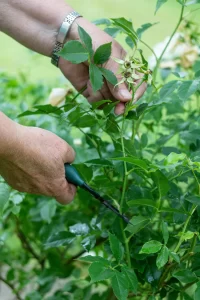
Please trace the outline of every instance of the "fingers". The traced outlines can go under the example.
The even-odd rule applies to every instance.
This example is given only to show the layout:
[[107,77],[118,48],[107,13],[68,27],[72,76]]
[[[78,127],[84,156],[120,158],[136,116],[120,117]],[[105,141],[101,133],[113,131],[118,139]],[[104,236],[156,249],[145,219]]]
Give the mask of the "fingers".
[[123,114],[125,110],[125,103],[121,102],[117,104],[115,108],[115,114],[118,115]]
[[76,192],[76,187],[72,184],[69,183],[65,180],[63,180],[62,183],[54,197],[55,197],[58,202],[63,205],[69,204],[74,199]]
[[62,141],[63,143],[60,150],[60,153],[62,157],[63,161],[63,163],[72,163],[75,159],[75,154],[76,156],[74,149],[68,144],[63,140]]
[[80,91],[87,83],[89,79],[89,75],[88,66],[87,66],[83,64],[73,64],[70,62],[61,58],[60,57],[59,63],[59,67],[62,72],[66,78],[70,81],[77,91]]
[[[114,87],[113,85],[108,82],[108,86],[110,91],[114,98],[122,102],[125,102],[130,101],[132,96],[128,89],[126,84],[125,83],[121,83],[120,85]],[[125,50],[115,41],[113,41],[112,50],[112,57],[115,58],[121,59],[123,60],[125,58],[126,54]],[[116,75],[118,71],[119,67],[119,65],[114,59],[110,58],[106,64],[104,66],[105,68],[110,70],[111,71]],[[121,76],[117,76],[118,84],[122,79],[122,77]]]
[[101,90],[100,90],[95,93],[94,93],[92,88],[91,83],[92,82],[88,81],[87,86],[87,90],[89,95],[88,100],[89,103],[93,103],[102,100],[115,100],[108,87],[107,82],[104,82],[103,86],[102,86]]
[[[125,83],[121,83],[120,85],[114,87],[112,84],[108,83],[108,87],[112,95],[115,99],[120,101],[123,102],[127,102],[131,100],[132,99],[132,95],[129,91]],[[122,77],[118,77],[120,76],[117,77],[119,83],[121,81]]]

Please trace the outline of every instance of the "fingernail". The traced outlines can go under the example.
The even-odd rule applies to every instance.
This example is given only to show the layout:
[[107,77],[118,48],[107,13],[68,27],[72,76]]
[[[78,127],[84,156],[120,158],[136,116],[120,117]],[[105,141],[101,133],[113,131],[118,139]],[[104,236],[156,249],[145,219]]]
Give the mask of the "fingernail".
[[125,90],[121,90],[119,91],[124,100],[131,100],[132,96],[130,92],[128,90],[124,89]]

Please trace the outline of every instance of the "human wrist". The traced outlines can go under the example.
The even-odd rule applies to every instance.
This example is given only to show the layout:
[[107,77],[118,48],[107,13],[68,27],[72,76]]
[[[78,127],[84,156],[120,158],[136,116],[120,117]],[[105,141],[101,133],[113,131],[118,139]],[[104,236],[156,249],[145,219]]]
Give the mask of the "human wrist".
[[12,152],[16,152],[18,143],[17,142],[21,125],[20,125],[16,123],[10,119],[4,114],[1,111],[0,114],[0,160],[4,159],[9,156],[10,156]]
[[37,52],[50,57],[52,53],[55,44],[58,31],[66,15],[73,11],[73,10],[70,6],[66,4],[64,0],[42,0],[44,1],[36,0],[32,1],[32,0],[23,1],[17,0],[2,0],[0,3],[0,30],[7,34],[25,46]]

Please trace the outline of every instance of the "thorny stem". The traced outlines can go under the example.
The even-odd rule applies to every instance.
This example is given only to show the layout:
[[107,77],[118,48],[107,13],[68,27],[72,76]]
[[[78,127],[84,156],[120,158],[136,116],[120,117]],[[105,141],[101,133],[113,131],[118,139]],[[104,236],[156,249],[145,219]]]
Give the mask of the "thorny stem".
[[21,300],[22,300],[22,299],[19,293],[16,289],[14,285],[0,275],[0,281],[1,281],[9,287],[10,287],[10,288],[16,296],[16,299]]
[[131,261],[130,257],[129,244],[129,240],[128,240],[124,231],[124,227],[123,222],[124,221],[120,220],[120,225],[124,241],[126,254],[126,258],[128,266],[131,268]]
[[16,231],[19,238],[22,244],[23,248],[29,252],[38,262],[43,270],[44,268],[45,259],[43,257],[43,259],[39,257],[37,253],[35,253],[35,252],[27,239],[25,235],[21,229],[20,226],[19,221],[16,217]]
[[[179,249],[184,240],[183,237],[183,236],[187,229],[187,227],[191,218],[195,211],[198,205],[193,204],[191,209],[189,213],[189,215],[186,220],[185,224],[183,228],[183,230],[178,243],[174,251],[175,253],[178,252]],[[197,183],[199,195],[200,195],[200,185],[198,179],[195,174],[194,170],[192,168],[191,170]]]
[[[159,284],[158,289],[160,289],[163,285],[163,284],[167,278],[170,272],[172,272],[172,270],[179,264],[177,263],[173,263],[169,262],[168,266],[167,266],[162,275],[159,281]],[[183,256],[180,260],[182,262],[188,259],[189,258],[195,254],[193,252],[189,252]]]
[[[126,187],[127,187],[127,164],[124,160],[124,176],[122,192],[120,204],[120,213],[122,213],[124,203]],[[126,155],[124,143],[124,136],[125,120],[125,114],[122,121],[121,138],[121,143],[123,156],[125,159]]]
[[152,50],[154,49],[150,47],[147,43],[142,40],[139,41],[148,48],[153,54],[156,60],[156,62],[158,62],[158,58],[154,50]]
[[[194,213],[197,207],[197,205],[193,204],[185,223],[183,230],[177,245],[174,251],[173,252],[177,253],[184,240],[183,237],[187,229],[187,228],[192,216]],[[162,275],[160,279],[159,288],[163,286],[162,285],[166,278],[167,278],[169,273],[174,266],[176,266],[176,264],[172,264],[171,261],[172,260],[169,260],[169,264],[166,269]],[[187,259],[193,255],[193,251],[196,244],[197,238],[196,234],[195,234],[190,248],[188,253],[185,254],[181,259],[181,261],[183,261]],[[200,185],[198,180],[193,169],[190,170],[192,171],[198,187],[199,193],[200,195]]]
[[184,240],[183,237],[186,231],[191,218],[197,207],[198,206],[193,204],[192,209],[191,207],[190,213],[186,220],[185,225],[184,224],[183,230],[177,245],[174,251],[173,252],[177,253]]
[[[72,101],[76,100],[76,98],[82,94],[87,88],[87,86],[84,86],[75,96],[72,100]],[[67,106],[69,104],[65,104],[59,107],[58,106],[58,110]]]
[[156,81],[157,73],[162,59],[167,49],[175,34],[183,19],[184,8],[185,0],[183,4],[184,5],[182,5],[180,17],[176,26],[172,34],[169,39],[169,40],[163,50],[160,56],[157,61],[157,63],[155,69],[153,73],[153,78],[155,83]]

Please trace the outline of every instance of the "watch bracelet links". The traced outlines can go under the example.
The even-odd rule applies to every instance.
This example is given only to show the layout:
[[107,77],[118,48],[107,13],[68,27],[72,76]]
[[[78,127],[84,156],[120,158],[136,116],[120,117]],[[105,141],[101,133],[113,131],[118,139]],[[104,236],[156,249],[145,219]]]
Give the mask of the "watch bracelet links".
[[59,30],[54,48],[52,54],[51,59],[51,63],[57,67],[58,67],[59,57],[58,52],[62,50],[64,43],[65,39],[70,28],[72,24],[75,20],[76,18],[81,17],[81,15],[75,11],[72,12],[66,16]]

